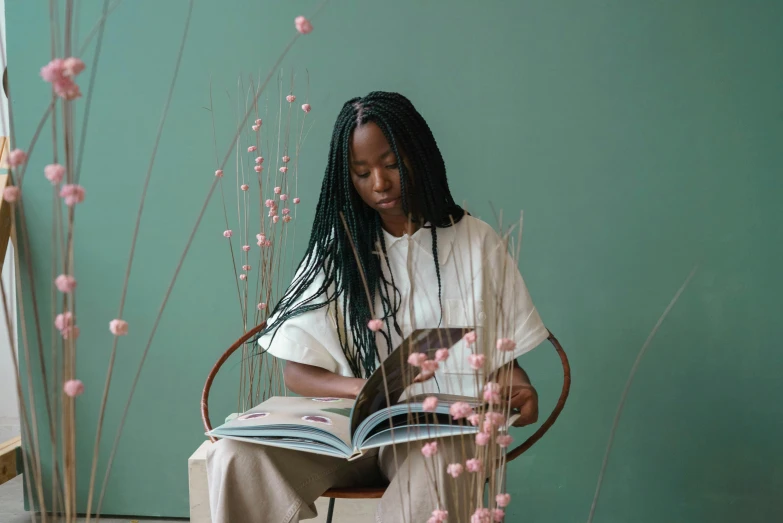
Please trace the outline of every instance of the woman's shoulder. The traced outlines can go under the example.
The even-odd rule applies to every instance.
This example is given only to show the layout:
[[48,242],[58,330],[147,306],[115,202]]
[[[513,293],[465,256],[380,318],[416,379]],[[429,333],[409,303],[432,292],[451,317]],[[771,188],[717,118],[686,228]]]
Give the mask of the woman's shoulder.
[[491,225],[479,218],[470,215],[466,213],[460,221],[454,225],[456,235],[465,240],[474,244],[480,242],[490,241],[495,242],[500,240],[500,237],[496,230]]

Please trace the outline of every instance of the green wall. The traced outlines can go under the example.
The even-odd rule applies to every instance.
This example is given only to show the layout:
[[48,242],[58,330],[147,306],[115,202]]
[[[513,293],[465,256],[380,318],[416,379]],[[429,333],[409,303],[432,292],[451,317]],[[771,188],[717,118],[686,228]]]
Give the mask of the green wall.
[[[574,379],[571,400],[552,432],[511,468],[512,522],[585,522],[612,420],[629,369],[650,330],[695,263],[701,267],[643,359],[621,421],[595,520],[602,523],[774,521],[783,515],[783,457],[778,446],[783,427],[779,306],[782,291],[780,226],[783,216],[779,176],[782,168],[783,3],[770,1],[396,1],[339,0],[329,3],[315,22],[315,32],[298,42],[283,66],[310,75],[314,125],[302,158],[300,239],[311,222],[333,121],[344,100],[377,89],[405,92],[424,113],[443,149],[454,195],[491,222],[490,202],[510,215],[526,211],[522,271],[546,324],[560,337],[572,360]],[[126,0],[110,18],[101,59],[82,179],[89,196],[79,210],[76,260],[82,333],[78,370],[89,391],[79,401],[79,456],[88,457],[111,338],[104,326],[115,314],[138,199],[184,21],[186,1]],[[122,340],[107,426],[114,426],[160,300],[213,176],[213,149],[207,105],[209,75],[224,107],[217,131],[224,152],[233,120],[223,92],[234,90],[237,76],[266,71],[291,34],[293,16],[311,12],[316,2],[197,1],[179,81],[150,189],[126,313],[133,335]],[[235,287],[222,237],[222,207],[216,198],[209,208],[169,304],[143,374],[111,480],[105,513],[187,516],[186,459],[203,439],[198,408],[203,380],[216,357],[238,334]],[[10,73],[18,139],[27,144],[46,103],[47,90],[37,71],[49,58],[47,2],[6,1]],[[48,280],[50,192],[40,173],[52,144],[45,137],[31,166],[25,192],[39,282]],[[541,390],[543,409],[553,406],[560,383],[557,359],[547,346],[523,359]],[[228,413],[236,399],[229,374],[219,382],[213,412]],[[93,25],[101,2],[81,2],[80,35]],[[85,479],[90,461],[83,459],[78,472]]]

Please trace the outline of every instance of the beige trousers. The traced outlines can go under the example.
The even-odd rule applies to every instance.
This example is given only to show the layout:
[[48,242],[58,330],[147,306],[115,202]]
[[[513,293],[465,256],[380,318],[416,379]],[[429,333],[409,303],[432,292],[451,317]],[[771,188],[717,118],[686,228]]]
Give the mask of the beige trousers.
[[469,521],[484,482],[478,475],[465,472],[456,480],[446,473],[447,464],[473,456],[474,449],[473,438],[468,436],[439,439],[439,453],[432,457],[424,457],[421,452],[421,443],[401,444],[381,449],[352,462],[343,459],[230,440],[222,440],[212,445],[206,454],[212,523],[294,523],[317,516],[314,501],[329,488],[389,485],[379,504],[375,520],[379,523],[422,523],[428,520],[436,508],[448,510],[450,522]]

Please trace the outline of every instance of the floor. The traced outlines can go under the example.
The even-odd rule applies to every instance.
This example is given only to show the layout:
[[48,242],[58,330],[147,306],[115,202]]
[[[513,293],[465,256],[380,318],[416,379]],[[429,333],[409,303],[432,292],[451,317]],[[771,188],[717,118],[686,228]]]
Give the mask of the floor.
[[[42,518],[38,517],[34,520],[31,514],[24,510],[23,499],[23,476],[17,476],[16,478],[0,486],[0,522],[5,523],[27,523],[40,522]],[[152,522],[159,523],[182,523],[188,520],[168,520],[156,519],[152,520],[123,518],[107,518],[101,517],[101,523],[108,523]],[[85,520],[79,519],[79,523]]]

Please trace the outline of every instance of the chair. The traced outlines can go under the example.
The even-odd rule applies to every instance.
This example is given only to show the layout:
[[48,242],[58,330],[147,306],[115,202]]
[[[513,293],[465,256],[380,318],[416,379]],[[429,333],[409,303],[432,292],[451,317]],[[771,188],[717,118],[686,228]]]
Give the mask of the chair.
[[[561,345],[550,331],[548,339],[553,346],[560,358],[564,373],[563,383],[559,399],[552,412],[537,430],[521,444],[507,453],[506,459],[508,463],[526,451],[542,437],[555,422],[565,405],[569,393],[571,381],[570,366],[566,355]],[[201,410],[203,423],[206,431],[212,431],[212,426],[210,421],[208,403],[210,390],[215,377],[222,366],[233,353],[250,339],[265,328],[267,322],[262,322],[233,343],[219,358],[208,375],[201,397]],[[326,491],[322,496],[330,499],[327,515],[327,523],[331,523],[336,499],[378,499],[382,497],[387,487],[371,487],[369,488],[337,488]],[[211,441],[215,442],[216,438],[210,437]]]

